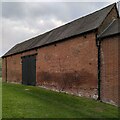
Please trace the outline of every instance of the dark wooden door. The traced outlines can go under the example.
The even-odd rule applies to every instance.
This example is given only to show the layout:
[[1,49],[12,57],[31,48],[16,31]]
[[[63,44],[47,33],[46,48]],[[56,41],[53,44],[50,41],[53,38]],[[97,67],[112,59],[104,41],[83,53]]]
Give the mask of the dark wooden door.
[[32,86],[36,85],[36,56],[34,55],[30,56],[26,56],[22,57],[22,84],[29,85],[34,85]]

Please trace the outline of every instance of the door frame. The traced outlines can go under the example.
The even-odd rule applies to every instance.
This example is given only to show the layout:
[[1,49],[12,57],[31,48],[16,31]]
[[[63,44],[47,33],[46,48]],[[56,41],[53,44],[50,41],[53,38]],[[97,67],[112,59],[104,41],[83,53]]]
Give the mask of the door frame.
[[[21,64],[22,62],[21,67],[23,67],[23,59],[22,61],[22,59],[26,57],[35,56],[35,85],[32,86],[35,86],[36,84],[36,57],[37,53],[33,54],[32,54],[21,56]],[[23,68],[22,69],[22,80],[21,84],[23,84]]]

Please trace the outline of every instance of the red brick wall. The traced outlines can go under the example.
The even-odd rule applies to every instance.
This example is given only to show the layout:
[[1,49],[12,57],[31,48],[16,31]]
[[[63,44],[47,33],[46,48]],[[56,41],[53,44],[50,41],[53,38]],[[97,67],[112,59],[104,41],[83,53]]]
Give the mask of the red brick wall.
[[103,40],[101,43],[101,97],[102,101],[109,102],[113,104],[118,104],[118,78],[119,80],[118,75],[118,38],[119,37],[115,36],[113,37],[112,37],[104,39]]
[[63,41],[65,42],[58,43],[55,45],[51,45],[38,50],[37,61],[37,81],[38,85],[44,86],[52,89],[56,89],[60,91],[66,91],[75,94],[83,96],[92,97],[96,97],[93,95],[97,94],[97,51],[95,34],[93,33],[89,34],[88,34],[85,36],[77,37],[68,41]]
[[[36,50],[32,50],[34,51],[31,51],[23,53],[10,56],[6,58],[2,59],[2,65],[3,65],[2,69],[3,67],[2,71],[2,75],[3,81],[11,82],[15,82],[20,83],[22,82],[22,62],[21,57],[26,55],[30,55],[31,54],[36,53]],[[7,65],[6,62],[5,63],[6,60],[4,59],[7,59]],[[6,71],[6,65],[7,67],[7,74]]]
[[21,61],[19,53],[18,55],[7,57],[7,81],[12,82],[21,82],[22,77],[21,74],[22,76],[21,69]]
[[[35,53],[39,53],[36,57],[36,69],[37,85],[47,87],[51,89],[55,89],[59,91],[64,91],[75,94],[83,96],[92,97],[97,97],[97,86],[97,51],[95,34],[94,33],[90,33],[83,36],[80,36],[75,38],[71,38],[71,40],[64,41],[59,43],[40,48],[38,50],[30,51],[20,54],[15,55],[8,57],[7,58],[7,81],[10,82],[20,82],[21,84],[22,78],[22,71],[21,56],[27,55]],[[3,69],[5,69],[5,67],[3,64]],[[3,76],[5,76],[4,73],[3,71]]]
[[6,81],[6,58],[2,59],[2,80],[5,81]]
[[120,37],[119,35],[118,42],[118,92],[119,90],[118,95],[118,105],[120,108]]

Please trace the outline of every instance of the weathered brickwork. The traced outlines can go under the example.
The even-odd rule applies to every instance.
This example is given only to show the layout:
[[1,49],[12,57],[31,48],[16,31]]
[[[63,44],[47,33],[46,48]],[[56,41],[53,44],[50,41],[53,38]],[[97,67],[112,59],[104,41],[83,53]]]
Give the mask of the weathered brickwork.
[[[36,57],[36,67],[37,85],[47,87],[51,89],[55,89],[59,91],[65,91],[74,94],[88,97],[97,98],[97,51],[95,34],[94,33],[90,33],[83,36],[76,37],[69,40],[58,43],[44,47],[40,48],[37,50],[25,52],[24,53],[11,56],[7,57],[7,81],[10,82],[17,82],[21,83],[22,81],[22,68],[21,57],[27,55],[33,54],[34,53],[38,53]],[[5,76],[4,73],[3,71],[3,76]],[[4,64],[4,59],[3,62]]]
[[5,81],[6,81],[6,58],[3,58],[2,61],[2,80]]
[[66,92],[72,94],[78,95],[79,96],[83,96],[96,99],[98,98],[98,75],[99,77],[98,70],[99,66],[98,65],[98,59],[100,57],[101,63],[101,67],[100,72],[101,70],[100,79],[101,77],[100,88],[100,96],[102,101],[114,104],[115,105],[119,105],[120,101],[120,85],[118,81],[119,81],[120,70],[120,46],[120,40],[118,40],[120,36],[115,36],[109,37],[102,39],[101,44],[100,55],[98,58],[98,54],[98,50],[96,42],[99,35],[101,35],[112,22],[113,20],[118,18],[118,13],[117,15],[116,7],[113,7],[112,9],[101,24],[98,29],[91,31],[88,32],[78,36],[72,37],[68,39],[48,45],[37,48],[34,48],[34,50],[29,50],[29,51],[5,57],[2,60],[2,75],[3,81],[11,82],[22,83],[22,57],[24,56],[36,54],[36,85],[38,86],[45,87],[52,90],[56,90],[62,92]]
[[66,91],[75,94],[83,96],[92,97],[98,97],[94,95],[97,95],[97,51],[95,34],[93,33],[85,35],[86,36],[77,37],[68,41],[66,41],[52,45],[48,46],[38,50],[37,61],[37,85],[45,86],[52,89],[56,89],[60,91]]
[[18,55],[8,57],[7,60],[7,81],[12,82],[21,82],[21,78],[22,80],[21,76],[22,78],[21,74],[22,76],[21,71],[21,61],[19,53]]
[[[3,67],[2,74],[3,81],[11,82],[15,82],[20,83],[22,82],[22,61],[21,57],[26,55],[30,55],[36,53],[36,50],[32,50],[34,51],[25,52],[23,53],[10,56],[7,57],[2,60],[3,65],[2,69]],[[7,71],[6,69],[7,67]]]
[[120,36],[119,34],[118,41],[118,92],[119,90],[118,95],[118,105],[120,109]]
[[101,42],[101,97],[102,101],[108,102],[113,104],[118,105],[118,79],[119,81],[118,72],[119,72],[118,69],[118,40],[120,36],[118,37],[119,36],[115,36],[113,37],[109,37],[105,39]]

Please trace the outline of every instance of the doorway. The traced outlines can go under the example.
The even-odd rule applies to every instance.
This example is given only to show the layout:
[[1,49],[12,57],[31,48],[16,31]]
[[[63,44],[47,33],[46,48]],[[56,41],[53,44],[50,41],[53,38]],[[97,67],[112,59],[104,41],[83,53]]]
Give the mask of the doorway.
[[35,86],[36,84],[36,55],[29,55],[31,56],[26,56],[22,57],[22,84]]

